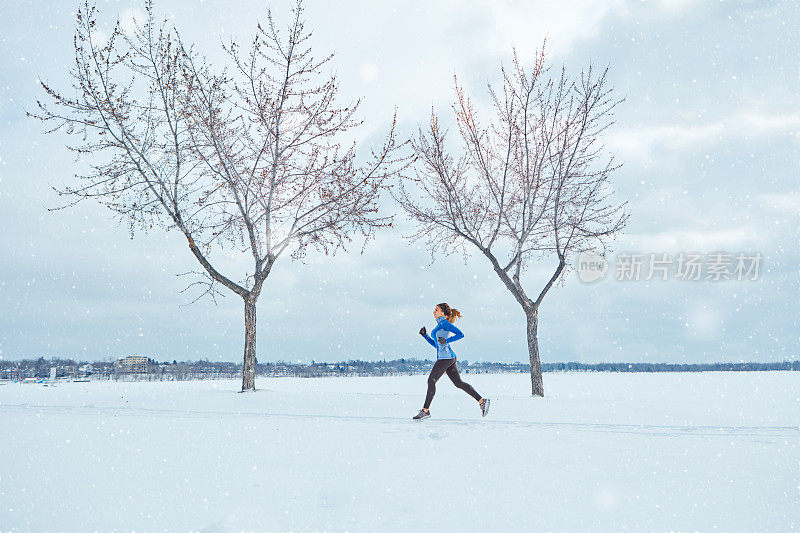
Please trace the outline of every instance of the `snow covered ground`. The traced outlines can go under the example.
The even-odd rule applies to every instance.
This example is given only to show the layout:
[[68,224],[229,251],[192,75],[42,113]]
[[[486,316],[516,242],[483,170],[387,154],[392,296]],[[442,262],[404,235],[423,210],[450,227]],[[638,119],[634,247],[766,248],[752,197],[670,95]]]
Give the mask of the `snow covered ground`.
[[442,377],[429,420],[413,422],[425,392],[425,376],[371,378],[257,379],[257,392],[236,395],[240,381],[59,383],[55,388],[5,382],[0,388],[0,531],[208,531],[272,530],[431,531],[589,530],[782,531],[800,528],[800,374],[788,372],[711,372],[643,374],[583,373],[546,373],[546,398],[531,398],[528,375],[461,375],[481,393],[493,399],[489,417],[481,419],[477,403]]

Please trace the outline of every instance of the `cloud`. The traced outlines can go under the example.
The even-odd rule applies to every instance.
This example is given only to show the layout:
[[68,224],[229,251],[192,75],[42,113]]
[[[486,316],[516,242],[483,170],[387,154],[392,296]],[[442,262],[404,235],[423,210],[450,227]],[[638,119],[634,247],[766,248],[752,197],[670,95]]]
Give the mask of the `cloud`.
[[686,324],[692,334],[703,339],[715,339],[719,337],[722,332],[723,318],[719,310],[710,302],[697,302],[687,311]]
[[359,71],[361,79],[369,83],[375,82],[378,78],[379,71],[377,66],[373,63],[365,63],[360,66]]
[[663,9],[667,9],[670,10],[678,8],[679,9],[687,6],[691,4],[699,4],[698,0],[657,0],[657,4]]
[[486,9],[490,11],[494,19],[494,27],[488,45],[499,52],[507,54],[512,44],[522,50],[532,51],[540,48],[544,36],[548,37],[548,50],[554,55],[565,55],[576,43],[597,36],[603,27],[602,23],[607,16],[627,13],[627,2],[623,0],[578,0],[564,2],[549,2],[521,3],[492,1],[485,3]]
[[792,191],[793,192],[771,193],[765,193],[759,194],[755,197],[761,208],[783,214],[793,215],[795,217],[800,216],[800,192]]
[[90,37],[91,43],[94,47],[99,48],[103,47],[107,43],[108,37],[106,33],[100,29],[95,29],[91,32]]
[[127,35],[131,35],[135,31],[137,24],[140,25],[146,22],[147,18],[145,13],[141,9],[135,8],[128,8],[122,12],[119,18],[120,26],[123,32]]
[[627,234],[624,240],[620,240],[617,248],[651,253],[689,251],[710,252],[719,250],[740,251],[747,251],[747,246],[758,245],[763,245],[763,235],[758,233],[754,225],[749,224],[734,228],[705,231],[701,230],[681,229],[663,231],[655,233],[635,233]]
[[621,129],[609,132],[607,137],[608,147],[627,159],[643,161],[652,159],[654,152],[660,148],[677,151],[700,146],[712,147],[727,137],[742,137],[767,136],[781,133],[794,134],[795,130],[800,129],[800,112],[786,114],[746,111],[735,113],[719,120],[669,125],[658,125]]

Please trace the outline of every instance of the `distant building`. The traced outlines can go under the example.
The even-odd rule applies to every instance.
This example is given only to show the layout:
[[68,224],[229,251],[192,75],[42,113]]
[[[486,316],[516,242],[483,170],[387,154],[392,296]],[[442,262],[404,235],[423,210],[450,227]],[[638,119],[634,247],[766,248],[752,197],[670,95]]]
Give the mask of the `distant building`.
[[119,374],[145,374],[153,372],[158,367],[151,358],[144,356],[134,355],[118,359],[115,364],[115,372]]

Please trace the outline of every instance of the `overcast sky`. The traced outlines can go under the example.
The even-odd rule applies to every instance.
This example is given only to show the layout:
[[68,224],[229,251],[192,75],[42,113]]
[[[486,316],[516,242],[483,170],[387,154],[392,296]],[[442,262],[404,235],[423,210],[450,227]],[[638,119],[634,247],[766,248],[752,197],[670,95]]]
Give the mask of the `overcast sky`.
[[[616,240],[607,278],[586,284],[573,272],[549,292],[540,310],[540,346],[542,361],[641,362],[778,361],[797,358],[799,349],[800,253],[800,45],[797,41],[800,10],[796,2],[661,0],[426,2],[407,1],[307,1],[306,17],[317,56],[336,51],[332,65],[341,81],[342,103],[363,95],[361,141],[382,139],[396,106],[403,135],[410,135],[434,108],[452,125],[453,73],[459,76],[480,110],[488,105],[487,82],[498,83],[501,63],[509,64],[512,44],[528,63],[547,35],[552,66],[577,73],[591,62],[610,67],[610,80],[619,97],[625,98],[604,141],[624,166],[612,178],[619,197],[631,201],[627,231]],[[200,359],[242,361],[244,304],[235,296],[188,305],[196,294],[180,292],[188,281],[175,275],[198,268],[181,235],[161,232],[131,236],[98,204],[85,203],[68,210],[49,212],[60,203],[50,187],[68,184],[81,169],[66,149],[64,135],[44,135],[41,124],[24,116],[43,95],[37,79],[68,89],[75,1],[3,1],[0,20],[0,358],[11,359],[44,356],[98,360],[142,353],[161,361]],[[327,361],[435,356],[416,332],[422,325],[433,326],[432,307],[442,300],[462,310],[465,338],[453,347],[461,360],[527,361],[524,314],[483,257],[439,257],[433,264],[424,244],[404,240],[414,229],[400,217],[397,228],[381,233],[361,256],[358,245],[334,258],[309,254],[304,264],[283,256],[270,274],[258,304],[258,360]],[[277,20],[285,24],[288,1],[159,1],[155,7],[212,58],[220,56],[220,41],[235,36],[247,41],[270,5]],[[616,280],[614,271],[618,254],[700,253],[705,258],[716,252],[763,254],[758,280],[749,280]],[[143,1],[100,2],[104,22],[140,16]],[[524,279],[529,294],[537,294],[557,265],[551,257],[535,264]],[[223,259],[237,280],[248,262],[237,258]],[[387,198],[386,213],[397,211]]]

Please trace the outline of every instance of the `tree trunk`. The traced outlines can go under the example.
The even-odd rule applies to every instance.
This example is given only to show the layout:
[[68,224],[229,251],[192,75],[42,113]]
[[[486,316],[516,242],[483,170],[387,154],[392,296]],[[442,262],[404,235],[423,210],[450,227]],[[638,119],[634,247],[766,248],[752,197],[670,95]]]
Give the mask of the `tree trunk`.
[[530,360],[530,365],[532,389],[532,395],[543,397],[544,393],[541,364],[539,355],[538,338],[538,308],[530,311],[526,310],[527,328],[527,337]]
[[243,367],[243,371],[242,392],[249,390],[255,390],[255,370],[256,348],[256,299],[249,295],[244,299],[245,307],[245,337]]

